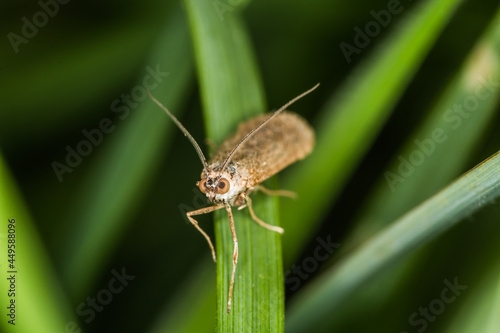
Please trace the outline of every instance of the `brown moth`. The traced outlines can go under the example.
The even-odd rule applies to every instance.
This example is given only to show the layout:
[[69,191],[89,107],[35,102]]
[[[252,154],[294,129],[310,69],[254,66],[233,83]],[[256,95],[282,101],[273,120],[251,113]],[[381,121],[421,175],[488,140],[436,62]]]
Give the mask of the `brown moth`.
[[233,286],[238,256],[238,242],[235,230],[231,206],[241,209],[247,207],[253,220],[265,228],[283,234],[283,229],[277,226],[270,225],[259,219],[254,213],[249,195],[253,190],[260,190],[267,194],[275,195],[294,196],[293,192],[282,190],[270,190],[259,184],[287,166],[307,156],[312,150],[314,146],[314,132],[310,125],[301,117],[285,109],[299,99],[316,89],[319,84],[296,97],[271,114],[260,115],[240,124],[236,132],[227,139],[218,147],[208,163],[199,145],[173,114],[148,92],[151,99],[164,110],[193,144],[204,167],[200,181],[196,183],[201,192],[206,195],[209,201],[215,205],[188,212],[187,216],[190,221],[206,239],[211,250],[214,262],[216,261],[215,250],[209,236],[199,227],[198,223],[192,216],[209,213],[219,209],[225,208],[228,214],[234,244],[233,255],[233,266],[228,298],[227,314],[230,312]]

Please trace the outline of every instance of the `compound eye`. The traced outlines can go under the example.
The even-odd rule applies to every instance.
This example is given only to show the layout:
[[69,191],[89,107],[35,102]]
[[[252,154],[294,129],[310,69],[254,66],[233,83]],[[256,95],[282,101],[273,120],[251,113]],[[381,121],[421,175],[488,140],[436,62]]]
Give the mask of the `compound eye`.
[[202,180],[197,183],[199,184],[197,184],[200,190],[203,194],[205,194],[207,190],[207,180],[208,179],[204,178]]
[[228,180],[224,178],[221,178],[218,183],[217,188],[217,192],[220,194],[224,194],[228,192],[230,188],[230,184]]

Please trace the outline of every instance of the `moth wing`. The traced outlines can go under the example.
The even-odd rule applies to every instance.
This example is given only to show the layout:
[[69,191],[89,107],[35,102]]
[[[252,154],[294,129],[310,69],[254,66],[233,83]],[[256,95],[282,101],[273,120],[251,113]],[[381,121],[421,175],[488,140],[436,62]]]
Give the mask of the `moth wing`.
[[[259,130],[252,135],[245,143],[240,146],[231,159],[240,169],[246,169],[248,176],[248,187],[252,187],[262,182],[291,164],[307,156],[312,151],[315,141],[314,132],[312,128],[303,118],[296,114],[288,111],[284,111],[275,117]],[[263,122],[270,114],[264,114],[251,119],[241,124],[235,133],[226,139],[216,151],[209,164],[216,162],[222,163],[235,146],[253,129]]]

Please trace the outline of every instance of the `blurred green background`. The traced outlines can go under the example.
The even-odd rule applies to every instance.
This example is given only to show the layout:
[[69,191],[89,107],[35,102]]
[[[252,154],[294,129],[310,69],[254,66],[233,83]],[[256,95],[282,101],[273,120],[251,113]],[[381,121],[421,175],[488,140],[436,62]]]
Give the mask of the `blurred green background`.
[[[42,332],[72,330],[59,325],[75,321],[83,332],[211,332],[215,325],[215,272],[205,240],[186,222],[178,205],[193,206],[201,164],[188,141],[163,113],[144,98],[129,107],[129,113],[114,112],[112,104],[124,106],[123,95],[132,93],[151,69],[169,73],[152,93],[173,111],[207,152],[202,110],[199,63],[195,63],[185,4],[177,1],[72,1],[58,5],[57,12],[19,45],[12,47],[13,33],[21,37],[24,17],[30,19],[43,9],[38,2],[4,0],[0,5],[0,25],[3,36],[0,46],[0,147],[5,166],[2,187],[2,224],[13,216],[30,231],[18,230],[19,245],[26,251],[25,283],[18,286],[42,317],[32,320]],[[223,25],[231,15],[239,15],[249,36],[268,109],[275,109],[320,81],[321,87],[291,108],[317,127],[319,154],[280,173],[279,185],[299,192],[298,202],[280,200],[281,225],[288,231],[282,236],[285,278],[286,310],[312,282],[385,226],[450,183],[454,179],[500,149],[498,88],[456,128],[446,130],[450,137],[404,182],[393,191],[386,181],[387,171],[397,172],[398,156],[407,156],[416,149],[414,139],[425,140],[442,121],[444,111],[471,94],[477,86],[467,87],[467,73],[499,76],[499,1],[400,1],[398,13],[347,60],[340,43],[355,44],[356,27],[362,28],[395,1],[213,1],[213,14]],[[500,327],[481,316],[500,306],[497,234],[500,206],[489,201],[478,201],[479,212],[471,211],[456,228],[428,242],[407,258],[385,269],[343,300],[342,305],[321,321],[306,322],[301,329],[285,311],[286,331],[314,332],[417,332],[424,324],[412,324],[408,317],[440,296],[444,281],[456,278],[469,288],[424,327],[426,332],[493,332]],[[123,270],[136,277],[88,322],[75,309],[108,285],[114,271]],[[68,146],[75,150],[86,134],[102,126],[102,119],[109,119],[114,127],[92,146],[92,151],[59,179],[54,170],[54,161],[67,165]],[[339,248],[325,260],[316,259],[317,245],[330,238]],[[413,35],[409,23],[418,19],[430,29]],[[213,236],[212,217],[199,217],[200,224]],[[425,6],[433,4],[445,14],[437,18],[424,11]],[[308,274],[294,273],[312,258],[315,264]],[[342,109],[350,105],[379,108],[369,116],[361,109]],[[19,308],[18,321],[29,321],[27,308]],[[358,115],[345,125],[335,117]],[[390,50],[401,39],[401,53]],[[9,329],[2,309],[2,329]],[[27,295],[33,288],[40,298]],[[339,135],[334,143],[329,135]]]

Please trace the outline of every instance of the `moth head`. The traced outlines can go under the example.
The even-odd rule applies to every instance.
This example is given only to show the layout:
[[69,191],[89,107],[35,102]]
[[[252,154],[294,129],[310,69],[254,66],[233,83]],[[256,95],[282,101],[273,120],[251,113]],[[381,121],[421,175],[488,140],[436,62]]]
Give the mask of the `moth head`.
[[238,172],[236,165],[232,163],[224,170],[220,170],[220,163],[213,163],[209,166],[208,171],[203,170],[201,174],[201,180],[196,184],[200,191],[207,196],[208,200],[217,204],[226,203],[233,204],[240,194],[246,190],[245,182],[242,180],[242,176]]
[[206,194],[208,192],[212,192],[215,194],[224,194],[228,192],[231,186],[229,181],[225,178],[216,179],[210,178],[204,178],[198,182],[197,185],[202,193]]
[[216,176],[208,175],[196,183],[200,191],[207,196],[210,201],[215,202],[225,202],[229,199],[228,194],[232,187],[230,180],[222,176]]

